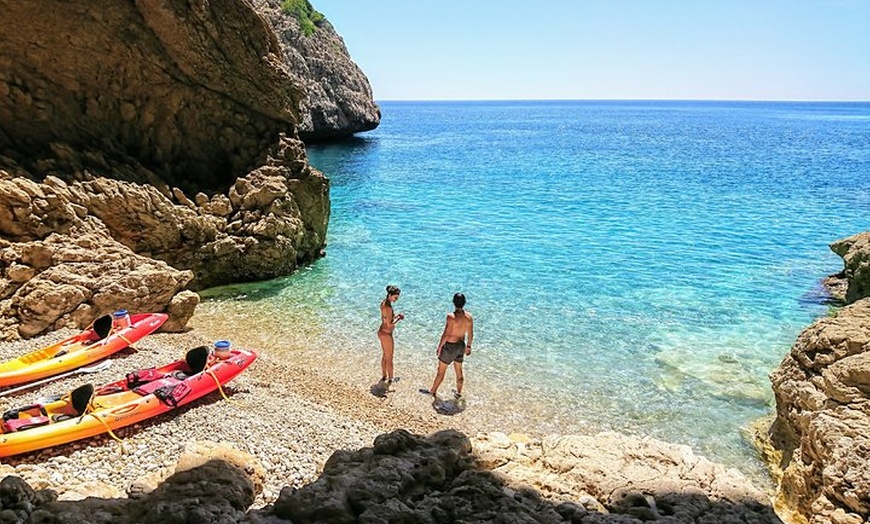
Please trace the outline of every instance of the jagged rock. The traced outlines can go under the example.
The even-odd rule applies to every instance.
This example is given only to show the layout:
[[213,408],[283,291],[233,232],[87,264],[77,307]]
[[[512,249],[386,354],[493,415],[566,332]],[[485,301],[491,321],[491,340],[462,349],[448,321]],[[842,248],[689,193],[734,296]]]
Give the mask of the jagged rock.
[[167,332],[182,332],[187,330],[187,322],[193,316],[196,306],[200,303],[200,298],[198,294],[191,291],[185,290],[174,295],[166,307],[166,311],[170,318],[161,326],[161,330]]
[[[14,260],[5,260],[0,301],[27,287],[29,296],[52,300],[48,305],[25,304],[32,318],[0,320],[0,335],[30,335],[68,322],[57,320],[68,314],[84,317],[75,304],[86,304],[94,290],[81,282],[100,270],[100,263],[80,261],[57,275],[48,266],[59,262],[37,242],[98,231],[140,255],[170,264],[164,273],[193,273],[182,286],[193,290],[232,282],[267,279],[287,274],[322,255],[329,215],[328,181],[309,165],[295,126],[304,92],[286,68],[275,34],[246,0],[223,0],[194,4],[180,0],[149,0],[133,3],[112,0],[97,7],[85,1],[33,3],[0,1],[0,15],[7,29],[0,33],[0,93],[13,103],[0,105],[0,236],[3,248],[15,246]],[[172,306],[178,313],[165,329],[182,331],[196,301],[186,294],[173,301],[165,296],[156,311]],[[152,284],[149,268],[129,274],[121,289],[144,290]],[[117,298],[110,308],[135,308],[105,290],[99,296]],[[20,304],[9,302],[4,311],[16,315]],[[38,280],[50,275],[53,289]]]
[[[470,441],[463,435],[449,429],[424,438],[399,430],[377,437],[373,447],[354,452],[338,451],[327,461],[320,479],[298,490],[284,489],[273,506],[250,512],[248,522],[339,523],[372,522],[464,522],[557,523],[568,522],[629,524],[664,518],[673,523],[728,522],[780,523],[762,492],[754,488],[741,474],[694,456],[687,447],[612,434],[596,437],[553,437],[542,442],[496,434],[482,436]],[[501,464],[493,471],[479,466]]]
[[50,490],[35,491],[23,480],[14,476],[7,476],[0,483],[0,522],[86,524],[167,524],[192,522],[234,524],[244,520],[246,509],[254,502],[254,484],[244,470],[226,461],[213,459],[190,469],[180,471],[169,477],[153,491],[137,499],[89,497],[77,500],[57,500],[56,494]]
[[[34,336],[48,331],[67,327],[81,329],[97,317],[122,307],[134,312],[163,311],[174,301],[186,300],[179,296],[193,277],[191,271],[179,271],[162,262],[137,255],[99,229],[83,223],[69,229],[69,234],[53,233],[43,240],[20,243],[8,243],[0,248],[0,281],[3,285],[3,293],[0,299],[0,315],[4,320],[0,333],[0,338],[11,339]],[[173,322],[185,325],[194,311],[190,308],[177,307]],[[30,279],[24,280],[9,274],[21,273],[21,266],[29,268]]]
[[851,303],[862,298],[870,297],[870,232],[864,232],[835,242],[830,245],[831,250],[844,259],[844,269],[842,275],[848,284],[845,294],[845,302]]
[[770,430],[771,444],[780,451],[782,471],[777,498],[783,513],[795,512],[795,520],[815,524],[863,522],[870,517],[870,390],[870,298],[865,298],[841,309],[835,317],[820,319],[803,331],[787,356],[771,375],[777,408],[777,417]]
[[255,7],[269,23],[277,36],[287,68],[305,88],[306,94],[302,100],[300,110],[299,137],[310,142],[342,137],[376,128],[379,124],[381,116],[379,107],[375,104],[370,83],[358,66],[352,61],[342,39],[326,19],[315,21],[308,32],[303,30],[298,17],[284,11],[281,0],[254,0]]
[[514,489],[530,487],[548,499],[577,504],[589,511],[626,515],[645,521],[671,516],[678,522],[697,522],[706,518],[731,519],[737,522],[779,522],[767,500],[767,496],[740,473],[697,456],[686,446],[670,444],[650,438],[642,438],[609,432],[593,436],[549,436],[540,441],[496,433],[479,436],[472,441],[478,463],[498,474]]

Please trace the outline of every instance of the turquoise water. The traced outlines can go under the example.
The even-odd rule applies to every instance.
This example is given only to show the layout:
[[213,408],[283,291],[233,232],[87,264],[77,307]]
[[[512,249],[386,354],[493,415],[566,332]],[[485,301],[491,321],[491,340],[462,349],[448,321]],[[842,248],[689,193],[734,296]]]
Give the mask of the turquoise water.
[[[453,292],[464,291],[476,320],[475,352],[467,367],[472,409],[503,408],[507,396],[520,412],[504,415],[525,426],[569,432],[611,429],[688,444],[711,458],[737,465],[752,460],[752,451],[741,439],[739,429],[773,409],[768,373],[777,366],[802,329],[829,310],[819,280],[842,269],[842,260],[828,250],[829,242],[870,228],[870,104],[677,102],[395,102],[382,104],[383,122],[377,130],[338,144],[309,147],[310,162],[330,177],[332,205],[326,258],[290,277],[270,282],[211,290],[204,310],[234,307],[270,315],[269,337],[349,355],[377,353],[378,304],[388,283],[404,289],[396,308],[408,317],[397,331],[397,358],[404,367],[425,366],[427,376]],[[375,358],[371,368],[359,372],[379,375]]]

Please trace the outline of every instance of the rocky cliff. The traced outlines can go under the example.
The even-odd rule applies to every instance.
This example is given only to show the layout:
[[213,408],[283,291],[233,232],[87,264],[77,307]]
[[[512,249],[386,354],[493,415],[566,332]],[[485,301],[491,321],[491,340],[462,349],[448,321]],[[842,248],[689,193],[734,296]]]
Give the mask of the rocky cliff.
[[[329,214],[328,180],[308,164],[300,133],[313,138],[337,137],[377,126],[379,115],[366,79],[349,58],[340,38],[323,19],[310,37],[300,31],[298,20],[267,1],[258,4],[269,22],[246,0],[102,2],[70,1],[20,2],[0,0],[0,51],[0,314],[5,318],[0,337],[28,336],[59,327],[81,327],[89,320],[114,308],[165,310],[173,304],[178,315],[165,328],[182,329],[197,300],[184,290],[284,275],[322,255]],[[63,245],[85,247],[74,257],[64,252]]]
[[301,81],[305,93],[301,101],[299,135],[306,142],[334,139],[376,128],[380,122],[380,108],[374,103],[371,85],[358,66],[352,61],[343,41],[326,18],[316,12],[307,0],[286,1],[282,0],[253,0],[256,9],[267,20],[277,36],[287,68]]
[[793,521],[817,524],[860,524],[870,519],[870,298],[864,298],[870,289],[870,233],[864,233],[833,243],[831,248],[844,258],[847,300],[853,303],[835,312],[834,316],[818,320],[801,333],[791,350],[771,376],[776,402],[776,418],[769,430],[771,457],[780,480],[777,498],[781,514],[789,514]]

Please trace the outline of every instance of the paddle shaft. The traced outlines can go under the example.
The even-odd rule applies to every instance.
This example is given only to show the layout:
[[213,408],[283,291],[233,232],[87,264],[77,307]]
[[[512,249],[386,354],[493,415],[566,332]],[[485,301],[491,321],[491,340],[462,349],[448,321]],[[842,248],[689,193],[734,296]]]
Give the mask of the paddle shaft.
[[111,366],[111,360],[106,360],[94,366],[79,368],[59,375],[53,376],[0,392],[0,397],[26,390],[39,385],[77,374],[98,372],[107,369]]

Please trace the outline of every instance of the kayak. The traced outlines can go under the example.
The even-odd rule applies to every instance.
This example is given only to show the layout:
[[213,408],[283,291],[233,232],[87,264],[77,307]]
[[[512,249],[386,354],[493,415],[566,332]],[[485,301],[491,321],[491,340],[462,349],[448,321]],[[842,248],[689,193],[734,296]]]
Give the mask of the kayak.
[[231,348],[223,358],[218,358],[204,345],[187,352],[185,358],[159,368],[150,368],[128,373],[125,379],[96,388],[91,384],[85,384],[64,395],[5,412],[0,423],[0,458],[54,446],[106,433],[134,424],[170,411],[218,390],[224,395],[223,386],[246,369],[258,357],[254,351]]
[[112,315],[106,315],[99,318],[84,331],[54,344],[7,361],[0,362],[0,387],[5,387],[53,376],[91,363],[107,357],[131,345],[156,330],[169,318],[166,313],[145,313],[129,315],[129,325],[124,327],[113,326]]

